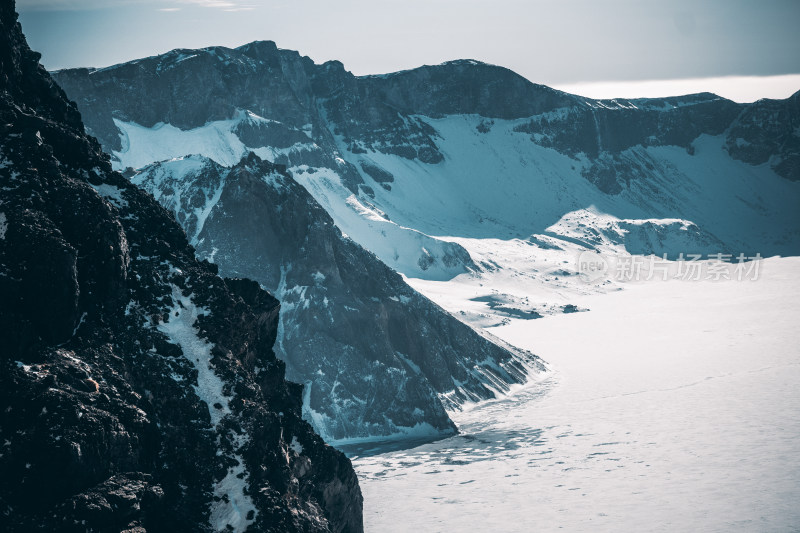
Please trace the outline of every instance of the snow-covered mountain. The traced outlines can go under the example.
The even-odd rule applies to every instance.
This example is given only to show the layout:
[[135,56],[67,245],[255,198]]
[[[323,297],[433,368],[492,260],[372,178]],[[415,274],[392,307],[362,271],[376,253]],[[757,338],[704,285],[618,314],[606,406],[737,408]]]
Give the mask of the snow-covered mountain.
[[[103,69],[75,69],[55,73],[55,77],[82,110],[89,129],[114,156],[117,168],[140,168],[148,163],[195,153],[230,167],[248,150],[286,166],[332,216],[343,231],[401,273],[420,279],[447,279],[464,271],[464,255],[444,246],[442,237],[525,239],[534,234],[546,234],[564,215],[586,209],[622,220],[680,219],[696,224],[708,252],[759,252],[763,255],[796,253],[800,244],[800,194],[795,183],[800,178],[799,93],[786,100],[738,104],[707,93],[672,98],[599,101],[571,95],[532,83],[506,69],[465,59],[381,76],[353,77],[338,61],[317,65],[296,52],[278,49],[273,42],[256,42],[234,49],[180,50]],[[653,253],[675,252],[654,239]]]
[[350,460],[324,442],[302,418],[301,386],[285,381],[285,365],[272,351],[278,328],[279,303],[252,280],[219,278],[216,267],[196,258],[183,230],[155,200],[116,172],[96,141],[86,135],[78,111],[38,62],[40,54],[29,50],[11,1],[0,4],[0,330],[0,530],[7,532],[49,531],[304,532],[362,532],[362,496]]
[[[575,258],[587,249],[615,256],[700,254],[793,255],[800,251],[799,93],[786,100],[738,104],[708,93],[660,99],[592,100],[537,85],[501,67],[464,59],[381,76],[355,77],[336,61],[319,65],[295,52],[278,49],[273,42],[256,42],[234,49],[179,50],[102,69],[72,69],[53,74],[79,106],[90,132],[99,137],[117,169],[124,170],[174,211],[205,257],[235,271],[258,264],[258,258],[229,237],[238,223],[257,231],[247,217],[264,216],[262,205],[281,206],[277,191],[261,204],[247,197],[247,210],[229,207],[241,221],[202,241],[228,172],[252,152],[266,161],[285,166],[344,234],[404,276],[410,284],[473,325],[488,326],[508,315],[530,317],[575,310],[569,294],[608,289],[606,285],[587,286],[576,273]],[[303,295],[317,294],[309,303],[310,315],[326,316],[324,293],[309,270],[295,281],[281,283],[287,264],[271,263],[253,276],[288,299],[294,313]],[[328,383],[310,390],[327,390],[329,399],[343,388],[324,368],[319,379]],[[187,187],[203,191],[189,204],[177,204],[176,195],[188,175]],[[468,287],[453,306],[443,283],[455,279]],[[400,355],[391,355],[387,367],[411,376]],[[375,298],[408,294],[389,283]],[[289,182],[261,176],[268,189]],[[295,242],[282,237],[279,241],[300,255]],[[284,210],[270,217],[305,216]],[[339,242],[339,237],[326,230],[326,242]],[[318,228],[321,217],[299,228]],[[191,163],[209,171],[185,171]],[[375,289],[358,289],[360,295],[371,295]]]
[[152,193],[182,224],[200,256],[214,262],[226,276],[255,278],[281,301],[281,318],[277,333],[276,352],[287,364],[287,378],[305,385],[305,415],[328,441],[395,435],[431,436],[454,433],[455,427],[444,409],[508,393],[510,386],[524,382],[543,367],[533,355],[507,346],[501,347],[480,335],[410,288],[397,273],[343,234],[313,197],[283,169],[250,153],[229,168],[203,156],[188,156],[148,165],[130,178],[133,183]]

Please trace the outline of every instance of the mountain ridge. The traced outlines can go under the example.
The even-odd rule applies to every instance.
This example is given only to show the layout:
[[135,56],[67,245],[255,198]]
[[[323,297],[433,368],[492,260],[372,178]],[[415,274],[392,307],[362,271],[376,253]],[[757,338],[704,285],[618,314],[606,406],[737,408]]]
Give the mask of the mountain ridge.
[[[274,41],[255,41],[235,48],[211,47],[197,50],[181,49],[99,69],[66,69],[55,72],[55,76],[68,92],[82,93],[91,90],[96,99],[91,103],[79,103],[79,107],[98,110],[101,105],[106,107],[105,117],[115,114],[149,128],[163,118],[180,128],[200,127],[209,121],[229,118],[239,109],[247,109],[261,116],[273,116],[282,122],[311,123],[316,136],[327,135],[320,120],[337,123],[333,133],[342,135],[350,149],[377,149],[434,164],[441,161],[441,154],[424,126],[398,120],[396,113],[412,116],[418,114],[434,117],[456,113],[475,113],[488,118],[514,119],[538,116],[559,108],[574,108],[581,130],[573,132],[567,144],[553,144],[558,150],[603,125],[594,126],[598,111],[603,120],[617,121],[619,117],[609,112],[629,112],[638,105],[651,107],[655,102],[668,103],[711,93],[651,99],[594,99],[573,95],[534,83],[506,68],[467,59],[457,60],[379,75],[353,76],[338,60],[319,64],[295,51],[278,48]],[[125,101],[103,93],[104,83],[88,79],[114,70],[116,77],[123,75],[135,86],[136,72],[152,62],[167,62],[169,67],[191,60],[204,62],[204,77],[219,69],[212,84],[220,87],[190,100],[205,103],[211,96],[217,101],[204,112],[176,101],[177,108],[171,111],[147,110],[143,116],[140,104],[126,109]],[[766,103],[740,104],[716,96],[694,104],[707,104],[717,116],[717,124],[699,124],[699,132],[720,132],[730,126],[739,114],[761,107]],[[278,95],[275,104],[264,107],[264,98],[252,98],[252,92],[239,94],[244,87],[230,86],[223,79],[233,80],[249,69],[262,83],[259,90]],[[93,113],[88,116],[89,130],[97,134],[103,145],[115,150],[120,148],[116,131],[109,119]],[[607,192],[618,192],[620,187],[600,177],[607,165],[586,175]],[[737,145],[733,137],[726,142],[732,156],[750,162],[755,160]],[[170,78],[169,72],[159,72],[170,80],[167,86],[179,91],[195,91],[185,80]],[[397,145],[389,131],[404,127],[414,143]],[[797,160],[800,149],[793,143],[787,147],[785,143],[777,145],[784,159]],[[790,179],[799,179],[795,163],[776,165],[776,171]],[[344,172],[349,188],[355,192],[359,182],[358,173],[348,168]],[[746,142],[756,145],[761,140],[747,131],[739,130]],[[633,144],[647,142],[647,131],[632,137]],[[588,150],[616,154],[619,150],[605,149],[602,143]],[[791,105],[796,95],[773,105]],[[314,100],[319,100],[326,118],[321,118]],[[684,114],[679,105],[666,110]],[[225,97],[213,97],[216,92],[224,93]],[[278,78],[285,84],[273,85]]]

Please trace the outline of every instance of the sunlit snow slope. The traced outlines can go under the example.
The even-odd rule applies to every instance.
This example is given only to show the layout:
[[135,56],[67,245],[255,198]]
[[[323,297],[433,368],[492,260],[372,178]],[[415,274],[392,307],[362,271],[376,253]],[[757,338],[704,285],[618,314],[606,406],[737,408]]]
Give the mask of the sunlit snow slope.
[[[436,165],[383,152],[352,153],[340,145],[342,158],[358,169],[371,194],[354,194],[342,179],[340,169],[302,164],[288,168],[349,236],[405,275],[427,279],[448,279],[464,271],[465,258],[446,243],[457,242],[472,252],[469,239],[528,239],[532,234],[558,237],[558,246],[571,242],[590,248],[644,254],[715,253],[720,252],[791,256],[800,249],[800,184],[778,176],[767,163],[755,166],[732,159],[724,147],[724,136],[702,135],[692,142],[692,155],[679,146],[631,147],[622,155],[649,170],[647,176],[633,180],[619,194],[606,194],[583,175],[592,164],[584,154],[570,156],[532,142],[528,134],[516,130],[525,120],[509,121],[495,120],[488,131],[481,131],[485,120],[478,116],[458,115],[439,119],[416,117],[432,127],[444,159]],[[121,166],[140,166],[186,153],[200,153],[224,165],[233,165],[249,148],[268,160],[279,160],[276,149],[246,147],[232,131],[243,120],[254,120],[253,115],[240,115],[238,119],[213,123],[185,132],[164,124],[148,129],[116,121],[125,138],[122,151],[116,152]],[[312,143],[299,143],[281,152],[307,153],[322,148]],[[375,180],[365,169],[378,170],[394,177],[390,183]],[[431,268],[426,265],[427,252],[439,260]]]
[[[647,170],[614,195],[602,191],[584,175],[596,164],[584,153],[569,155],[533,142],[519,127],[528,120],[487,120],[475,115],[455,115],[442,118],[414,117],[431,127],[443,160],[435,164],[378,151],[352,153],[339,138],[336,158],[331,166],[291,165],[291,156],[325,151],[317,144],[300,143],[280,150],[262,147],[253,150],[266,159],[287,162],[295,180],[304,186],[346,234],[407,277],[412,285],[441,304],[436,283],[457,278],[484,288],[472,297],[497,299],[488,288],[511,278],[528,288],[516,291],[511,299],[533,295],[535,302],[504,302],[516,313],[554,314],[570,303],[572,294],[608,289],[604,286],[588,286],[576,277],[576,259],[582,251],[595,250],[609,256],[665,254],[672,260],[683,254],[780,255],[796,255],[800,249],[800,183],[777,175],[769,164],[752,165],[732,158],[725,146],[725,135],[701,135],[692,141],[690,150],[677,146],[635,146],[621,152],[631,168]],[[239,113],[236,118],[185,131],[160,125],[149,130],[116,121],[127,139],[118,155],[120,166],[134,160],[142,164],[166,155],[162,151],[195,150],[224,165],[247,149],[234,133],[241,123],[268,122],[251,114]],[[460,309],[459,317],[477,326],[493,325],[508,315],[479,301],[474,310]],[[346,168],[357,169],[363,182],[355,194],[342,177]]]

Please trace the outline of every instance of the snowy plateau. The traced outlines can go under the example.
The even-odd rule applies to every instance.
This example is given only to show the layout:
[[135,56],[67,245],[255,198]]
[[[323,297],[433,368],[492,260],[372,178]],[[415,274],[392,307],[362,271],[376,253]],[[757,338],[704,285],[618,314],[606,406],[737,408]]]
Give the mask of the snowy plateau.
[[[364,447],[352,452],[365,499],[366,531],[469,531],[479,524],[496,531],[794,531],[800,521],[799,417],[800,339],[797,329],[800,261],[796,258],[775,258],[765,261],[759,281],[653,281],[627,284],[612,293],[574,296],[572,302],[591,311],[530,320],[512,317],[491,331],[507,341],[536,351],[552,366],[548,378],[504,400],[483,404],[455,416],[461,435],[406,451]],[[429,290],[452,310],[463,309],[476,288],[457,284]],[[514,291],[513,281],[503,289]]]
[[[502,68],[467,60],[380,76],[354,77],[337,62],[319,65],[267,42],[243,46],[174,52],[100,70],[82,69],[53,73],[120,170],[174,214],[200,255],[230,274],[252,276],[283,301],[276,351],[285,356],[289,341],[300,347],[305,325],[363,314],[387,316],[404,306],[429,317],[420,331],[408,331],[408,316],[386,330],[385,339],[406,343],[376,362],[355,358],[355,338],[366,329],[355,318],[323,344],[303,345],[302,357],[287,356],[287,375],[305,384],[304,415],[318,431],[352,458],[363,492],[366,531],[792,531],[800,525],[800,336],[796,327],[800,306],[800,167],[799,92],[787,100],[737,104],[709,94],[657,99],[595,101],[535,85]],[[436,344],[458,348],[437,355],[439,373],[402,350],[439,332],[442,309],[470,330],[436,337]],[[206,102],[189,83],[194,68],[214,82],[225,99]],[[248,233],[265,232],[274,248],[255,253],[251,242],[230,229],[231,220],[246,221]],[[390,384],[397,396],[391,416],[376,417],[369,409]],[[339,289],[340,271],[380,263],[398,272],[397,280],[376,266]],[[174,322],[176,343],[200,341],[185,318]],[[158,101],[158,83],[175,83],[182,100]],[[587,253],[602,267],[598,275],[582,266]],[[112,203],[121,201],[117,190],[97,190]],[[197,393],[219,395],[212,378]],[[295,228],[285,222],[318,212]],[[247,92],[256,82],[264,86],[263,95]],[[152,111],[139,111],[142,102],[153,99]]]

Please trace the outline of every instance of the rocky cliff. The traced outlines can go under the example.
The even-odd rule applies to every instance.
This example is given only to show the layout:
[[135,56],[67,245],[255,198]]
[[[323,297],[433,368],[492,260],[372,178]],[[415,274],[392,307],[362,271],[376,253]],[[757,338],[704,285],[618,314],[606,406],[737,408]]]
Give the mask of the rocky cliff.
[[113,170],[96,141],[86,135],[78,111],[38,63],[39,55],[27,47],[11,1],[0,6],[0,129],[0,427],[0,529],[7,531],[361,531],[361,496],[352,466],[342,454],[327,446],[301,418],[302,388],[284,380],[285,365],[271,351],[278,331],[279,303],[253,281],[220,278],[214,265],[198,260],[182,229],[156,201]]

